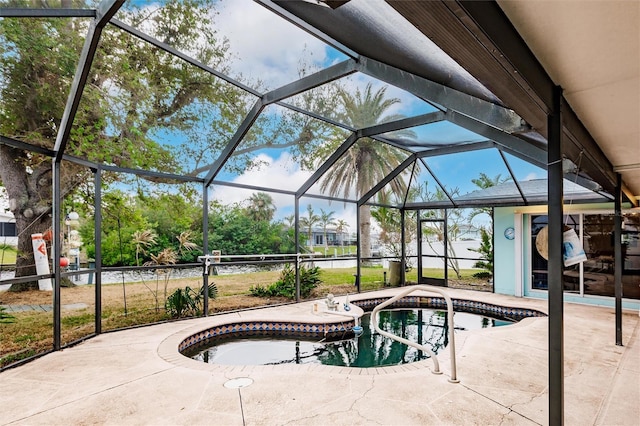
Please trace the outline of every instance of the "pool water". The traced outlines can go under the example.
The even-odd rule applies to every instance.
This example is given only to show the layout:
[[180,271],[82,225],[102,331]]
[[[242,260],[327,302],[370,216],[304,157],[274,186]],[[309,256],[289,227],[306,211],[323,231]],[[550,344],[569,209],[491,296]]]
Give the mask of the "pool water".
[[[360,319],[364,331],[361,336],[343,340],[329,342],[265,337],[238,338],[212,344],[189,351],[185,355],[202,362],[229,365],[268,365],[318,363],[326,365],[352,367],[370,367],[396,365],[413,362],[428,358],[422,351],[377,334],[370,323],[370,314],[366,314]],[[378,314],[379,328],[428,347],[436,354],[448,345],[448,328],[446,312],[428,309],[403,309],[382,311]],[[507,325],[513,323],[464,312],[455,312],[454,317],[455,329],[460,331],[486,328]]]

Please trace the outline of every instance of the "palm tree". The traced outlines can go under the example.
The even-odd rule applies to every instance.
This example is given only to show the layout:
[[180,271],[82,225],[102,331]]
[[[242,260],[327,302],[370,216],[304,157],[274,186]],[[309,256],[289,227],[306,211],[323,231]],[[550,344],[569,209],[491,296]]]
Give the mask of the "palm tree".
[[179,242],[178,254],[183,255],[187,252],[191,252],[199,246],[191,240],[192,236],[192,231],[183,231],[180,235],[176,237]]
[[250,218],[256,221],[272,221],[276,208],[274,204],[273,199],[270,195],[264,192],[258,192],[251,195],[252,196],[248,199],[249,205],[247,208],[247,213]]
[[486,173],[481,172],[478,178],[473,179],[470,181],[483,190],[506,182],[510,180],[510,177],[502,177],[500,173],[493,178],[491,178],[485,174]]
[[[478,178],[471,179],[471,182],[481,189],[485,189],[502,184],[512,179],[509,177],[503,177],[499,174],[492,178],[481,172]],[[492,209],[491,207],[478,207],[473,209],[469,216],[469,221],[481,214],[486,214],[490,217],[492,217],[491,213]],[[491,220],[490,225],[491,228],[490,233],[493,234],[493,224]]]
[[340,218],[337,222],[336,231],[340,237],[340,242],[342,247],[343,246],[344,248],[344,235],[345,231],[349,226],[349,225],[345,220],[341,219]]
[[[176,252],[173,248],[169,247],[162,250],[156,255],[150,253],[151,261],[145,262],[144,266],[150,266],[173,265],[178,261],[178,256]],[[159,279],[161,275],[163,276],[164,286],[164,300],[167,301],[167,293],[168,283],[170,279],[171,269],[165,269],[159,268],[155,270],[156,278],[156,289],[154,294],[156,305],[156,311],[159,311],[158,291]]]
[[293,214],[287,216],[286,217],[285,215],[284,220],[289,228],[291,228],[294,226],[295,220],[295,215]]
[[132,237],[132,241],[136,247],[136,266],[140,266],[140,254],[146,255],[147,253],[146,249],[156,243],[156,237],[155,233],[151,230],[145,230],[143,231],[135,231]]
[[325,251],[328,245],[327,242],[327,225],[335,225],[336,223],[332,216],[336,213],[334,211],[326,212],[321,207],[321,213],[319,217],[319,221],[322,225],[323,229],[323,234]]
[[[407,153],[401,150],[369,138],[363,138],[351,147],[334,165],[331,173],[326,176],[321,183],[321,191],[328,191],[331,196],[338,196],[341,192],[344,198],[348,198],[351,190],[355,189],[359,197],[383,179],[407,157]],[[358,89],[354,96],[343,90],[339,92],[344,108],[341,120],[357,129],[401,119],[402,115],[395,114],[385,115],[386,111],[401,100],[397,98],[385,99],[386,87],[380,88],[374,93],[370,82],[362,92]],[[367,258],[371,257],[371,239],[370,235],[371,219],[370,205],[363,205],[360,209],[360,229],[362,257]],[[394,193],[401,194],[406,190],[406,185],[403,179],[394,179],[391,183],[391,188]],[[397,136],[415,137],[415,132],[408,130],[394,132]]]
[[313,226],[319,222],[320,220],[319,216],[314,213],[313,208],[310,203],[307,208],[307,217],[300,217],[300,225],[307,230],[308,240],[308,244],[311,251],[313,247],[312,233],[313,231]]

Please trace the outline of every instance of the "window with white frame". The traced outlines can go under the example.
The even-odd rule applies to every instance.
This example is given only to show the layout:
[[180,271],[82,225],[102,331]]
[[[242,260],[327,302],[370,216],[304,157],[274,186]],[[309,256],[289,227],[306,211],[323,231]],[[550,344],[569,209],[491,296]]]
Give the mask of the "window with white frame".
[[[563,222],[565,231],[573,229],[578,236],[586,255],[586,260],[571,266],[565,266],[563,272],[563,287],[565,292],[589,296],[604,296],[613,297],[615,293],[614,268],[614,214],[598,214],[582,213],[564,216]],[[622,246],[623,266],[622,275],[623,297],[636,299],[640,299],[640,215],[629,213],[623,216],[622,237]],[[530,215],[530,240],[531,244],[530,273],[530,289],[544,291],[548,289],[547,275],[546,230],[548,219],[546,215]]]

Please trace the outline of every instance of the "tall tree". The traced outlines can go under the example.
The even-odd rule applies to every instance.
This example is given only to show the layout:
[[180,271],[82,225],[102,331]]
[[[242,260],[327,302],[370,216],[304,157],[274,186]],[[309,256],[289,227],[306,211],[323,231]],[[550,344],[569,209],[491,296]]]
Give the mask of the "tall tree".
[[[485,189],[502,184],[511,180],[511,177],[502,177],[500,173],[492,178],[485,174],[481,172],[478,177],[471,180],[472,183],[476,185],[480,189]],[[469,221],[473,220],[477,215],[485,214],[491,218],[493,207],[475,207],[471,212],[469,216]],[[493,224],[491,220],[490,225],[490,234],[493,235]]]
[[[362,138],[355,144],[337,161],[329,174],[321,181],[321,189],[334,196],[341,194],[346,198],[353,195],[353,190],[360,197],[383,179],[407,157],[407,153],[389,145],[374,140],[370,138]],[[344,107],[344,111],[340,118],[345,122],[355,128],[363,128],[382,123],[394,121],[404,117],[398,114],[388,114],[389,109],[401,100],[397,98],[386,98],[386,87],[382,87],[374,92],[372,84],[368,83],[363,91],[357,89],[354,95],[344,90],[340,90],[339,95]],[[360,222],[359,229],[361,240],[361,253],[363,258],[371,258],[371,211],[369,205],[365,204],[360,207]],[[390,184],[393,192],[400,195],[406,191],[406,185],[403,179],[394,179]],[[397,136],[415,137],[414,131],[407,130],[396,132]]]
[[341,246],[344,246],[344,234],[349,227],[349,225],[347,221],[342,219],[338,219],[337,221],[336,232],[338,233],[340,240]]
[[293,214],[289,215],[284,217],[284,222],[287,226],[287,227],[291,228],[294,226],[295,222],[295,215]]
[[319,216],[315,214],[313,208],[310,203],[307,207],[307,216],[300,217],[300,226],[305,229],[306,229],[308,237],[308,245],[311,251],[313,248],[313,228],[320,220]]
[[253,193],[248,200],[249,205],[246,210],[249,217],[256,221],[266,221],[268,222],[272,220],[276,209],[273,199],[268,193],[262,192]]
[[[256,98],[208,73],[109,24],[103,31],[71,130],[65,153],[92,161],[129,168],[195,175],[208,170],[246,115]],[[0,134],[49,150],[53,149],[88,27],[88,20],[65,18],[5,18],[0,21]],[[191,56],[219,72],[228,74],[231,58],[228,41],[219,35],[215,26],[217,0],[186,0],[165,2],[128,2],[118,15],[118,19]],[[50,157],[0,143],[0,181],[6,187],[19,234],[20,257],[17,263],[16,276],[35,275],[30,234],[44,231],[51,227],[52,171]],[[303,163],[314,156],[309,154],[329,137],[324,122],[286,110],[277,120],[263,113],[254,124],[267,131],[250,131],[229,161],[230,167],[240,171],[256,166],[258,159],[248,154],[264,147],[287,147],[295,158]],[[335,85],[329,84],[298,97],[297,101],[320,113],[333,110],[336,97],[328,95]],[[89,169],[65,161],[61,170],[61,193],[64,198],[90,177]],[[163,137],[178,134],[188,140],[178,148],[162,141]],[[85,0],[61,0],[64,7],[85,7]],[[30,0],[9,0],[4,2],[9,6],[27,7]],[[106,184],[124,176],[104,172],[102,181]],[[36,287],[35,282],[12,285],[12,291]],[[57,0],[38,0],[44,7],[59,4]],[[302,72],[313,71],[303,67]]]
[[327,227],[330,225],[335,225],[336,223],[333,217],[333,215],[336,213],[333,211],[328,212],[321,208],[321,213],[319,216],[319,222],[321,223],[323,230],[323,237],[325,249],[328,245],[327,238]]
[[[154,133],[187,128],[192,123],[194,111],[190,107],[195,99],[229,99],[229,105],[242,103],[240,91],[221,84],[214,76],[197,71],[177,58],[155,49],[108,25],[103,33],[71,132],[66,153],[98,162],[106,162],[124,167],[173,171],[182,171],[170,149],[158,143]],[[88,26],[86,21],[65,18],[45,19],[22,18],[0,20],[0,67],[3,71],[3,81],[0,87],[0,133],[48,149],[53,148]],[[0,144],[0,179],[7,189],[11,207],[20,235],[18,246],[22,255],[17,262],[16,276],[32,275],[35,271],[31,255],[30,234],[44,231],[51,226],[52,169],[50,160],[45,156]],[[214,33],[207,11],[212,2],[205,0],[189,0],[184,2],[170,2],[163,7],[130,9],[118,17],[137,27],[146,26],[159,40],[180,48],[190,46],[200,59],[224,70],[227,45]],[[65,197],[89,176],[89,170],[65,161],[61,170],[61,194]],[[12,291],[33,287],[35,282],[12,285]],[[221,117],[227,117],[227,122],[238,117],[230,107]],[[27,2],[15,1],[11,5],[19,6]],[[73,6],[82,6],[81,1],[74,1]]]
[[209,237],[209,247],[216,250],[221,250],[224,255],[245,255],[291,253],[295,250],[294,240],[282,222],[253,221],[248,215],[244,214],[245,210],[240,205],[223,205],[216,201],[210,204]]

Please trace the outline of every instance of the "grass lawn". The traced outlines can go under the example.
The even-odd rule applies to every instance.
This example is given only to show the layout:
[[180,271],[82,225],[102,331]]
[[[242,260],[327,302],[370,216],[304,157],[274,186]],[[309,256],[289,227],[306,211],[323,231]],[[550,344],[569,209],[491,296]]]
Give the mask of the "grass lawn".
[[15,266],[17,254],[16,250],[13,247],[0,244],[0,265]]
[[[104,331],[170,320],[164,308],[165,298],[177,289],[186,287],[199,288],[202,284],[201,278],[164,279],[160,278],[154,281],[111,284],[103,284],[101,290],[102,313],[101,324]],[[24,358],[51,349],[53,344],[53,313],[49,311],[24,311],[10,314],[14,317],[12,322],[0,322],[0,367]],[[278,280],[281,271],[265,271],[241,274],[212,276],[218,290],[217,298],[209,302],[209,313],[215,313],[290,302],[283,298],[267,298],[255,297],[250,294],[250,288],[255,285],[267,286]],[[61,315],[61,340],[63,345],[93,334],[95,330],[95,284],[61,288],[61,299],[63,307]],[[355,293],[354,279],[355,268],[321,269],[320,276],[322,283],[313,292],[310,299],[323,298],[329,293],[340,295]],[[52,292],[28,291],[24,292],[0,292],[0,305],[52,305]],[[367,291],[384,287],[384,269],[380,267],[361,268],[361,291]],[[486,285],[470,276],[475,271],[469,271],[460,282],[486,291]],[[417,274],[415,268],[406,274],[408,283],[417,282]],[[456,286],[456,280],[450,280],[450,286]],[[436,271],[431,271],[430,276],[434,276]]]

